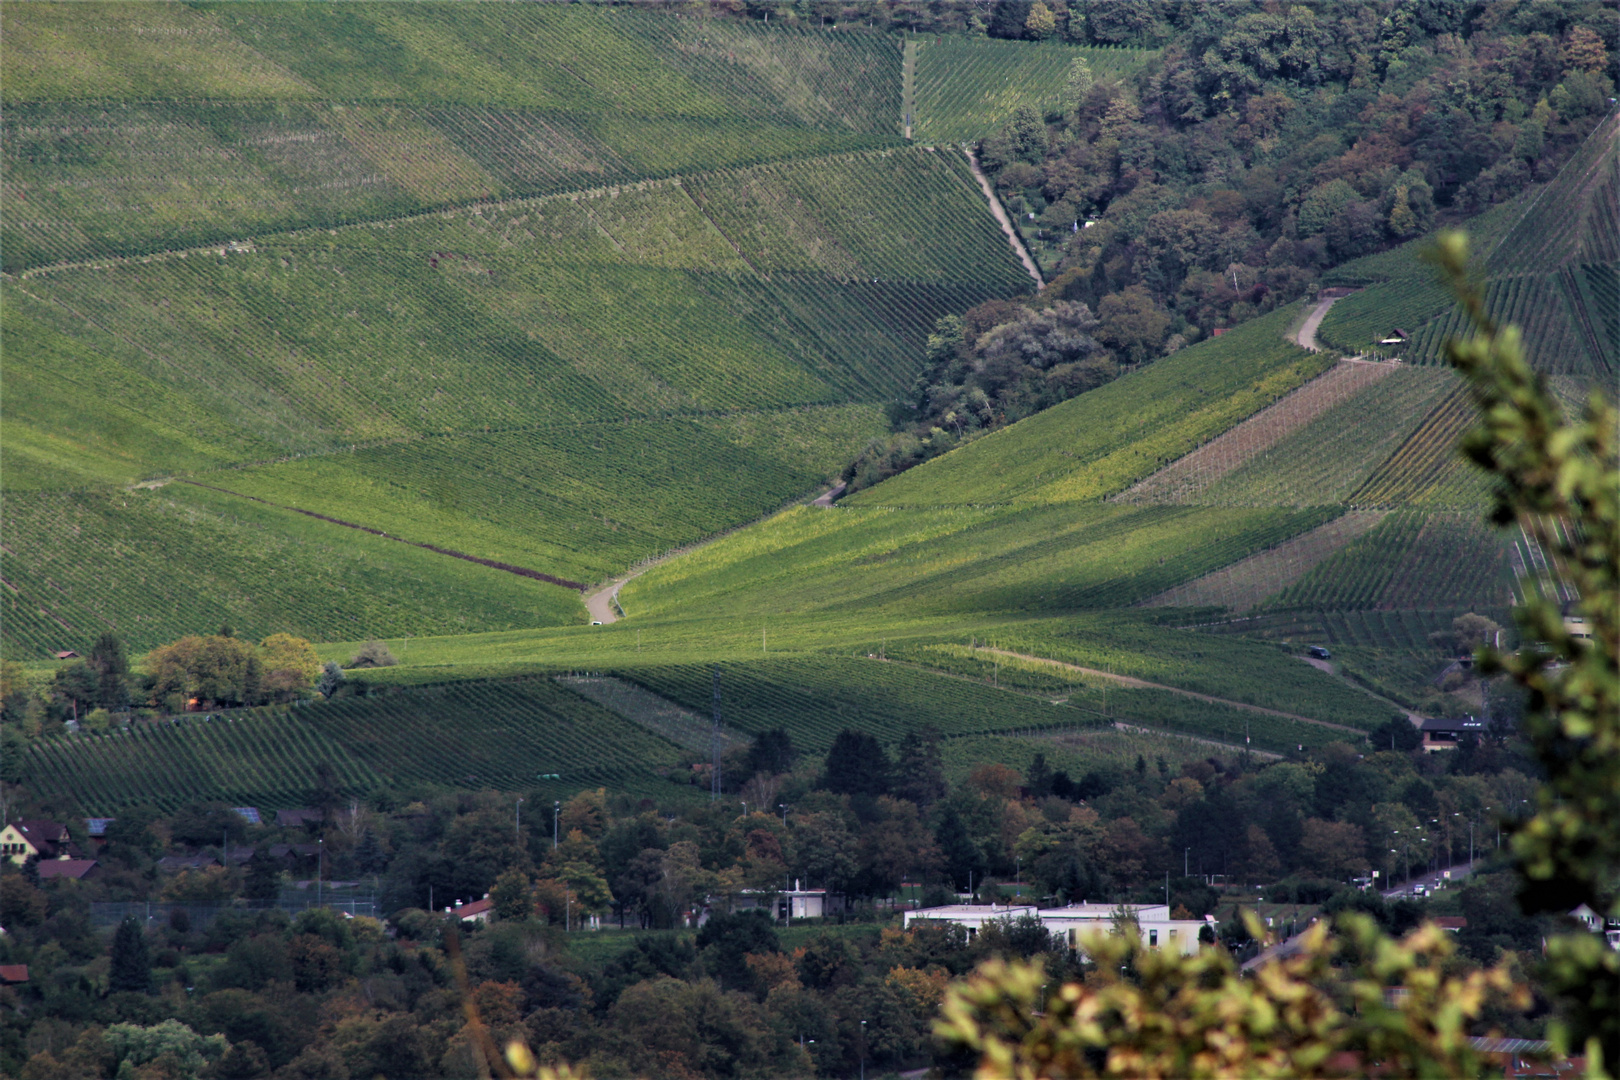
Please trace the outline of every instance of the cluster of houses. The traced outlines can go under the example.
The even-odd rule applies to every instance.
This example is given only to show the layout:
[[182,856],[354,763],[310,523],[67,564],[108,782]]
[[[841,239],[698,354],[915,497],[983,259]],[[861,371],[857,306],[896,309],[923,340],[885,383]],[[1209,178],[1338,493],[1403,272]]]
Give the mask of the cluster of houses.
[[[67,826],[55,821],[40,819],[16,821],[0,827],[0,857],[20,866],[33,859],[42,882],[60,879],[87,880],[97,876],[101,870],[96,855],[107,841],[107,831],[116,818],[92,817],[83,820],[89,849],[76,842]],[[203,870],[224,864],[241,865],[254,859],[255,849],[245,846],[232,850],[227,844],[218,856],[208,853],[185,853],[166,855],[157,861],[158,870],[168,873]],[[303,861],[317,859],[319,844],[297,842],[272,844],[268,849],[269,858],[292,867]],[[275,810],[273,823],[280,828],[304,828],[322,821],[321,811],[305,809]],[[266,823],[258,807],[233,807],[233,811],[252,826]]]

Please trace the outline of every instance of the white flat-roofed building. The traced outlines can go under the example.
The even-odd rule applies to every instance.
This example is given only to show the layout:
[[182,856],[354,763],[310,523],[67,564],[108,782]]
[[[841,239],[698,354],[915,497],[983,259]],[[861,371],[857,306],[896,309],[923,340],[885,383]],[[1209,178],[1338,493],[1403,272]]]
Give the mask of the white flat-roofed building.
[[942,921],[965,927],[971,938],[987,923],[1033,917],[1049,932],[1059,935],[1070,948],[1082,948],[1084,935],[1099,932],[1112,932],[1117,919],[1123,916],[1133,919],[1138,925],[1144,944],[1151,948],[1175,948],[1184,954],[1191,954],[1199,949],[1199,935],[1207,920],[1172,919],[1167,905],[1081,903],[1057,908],[1039,908],[1033,905],[952,905],[906,912],[903,920],[907,929],[919,921]]

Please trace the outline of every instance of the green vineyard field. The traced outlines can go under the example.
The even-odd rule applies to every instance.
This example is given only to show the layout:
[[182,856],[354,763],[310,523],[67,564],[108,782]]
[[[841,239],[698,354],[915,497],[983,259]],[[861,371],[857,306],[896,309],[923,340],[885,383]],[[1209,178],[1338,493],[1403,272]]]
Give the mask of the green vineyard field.
[[[67,736],[32,747],[23,765],[24,777],[44,791],[73,792],[86,813],[112,813],[121,807],[145,804],[170,812],[183,805],[212,800],[274,808],[309,804],[321,766],[332,768],[343,794],[358,795],[385,788],[408,798],[455,787],[520,791],[543,800],[598,786],[673,799],[689,789],[665,778],[680,753],[673,744],[561,687],[548,677],[398,689],[291,709],[262,709],[220,714],[210,723],[194,716],[102,736]],[[539,776],[560,773],[562,780],[539,780]]]
[[[850,728],[870,733],[892,746],[907,733],[932,726],[948,738],[981,733],[1090,728],[1101,720],[1045,700],[922,671],[908,665],[851,657],[804,657],[778,660],[721,662],[721,711],[725,725],[750,735],[778,727],[786,729],[798,751],[819,756],[829,749],[840,730]],[[690,665],[625,669],[619,676],[705,716],[712,706],[714,665]]]
[[45,8],[7,10],[6,194],[23,211],[6,215],[5,267],[10,270],[84,257],[142,253],[230,240],[250,234],[389,217],[440,206],[550,192],[899,142],[899,50],[884,36],[789,29],[587,6],[539,5],[486,10],[459,4],[276,5],[226,4],[205,12],[159,4],[89,4],[72,15]]
[[1041,111],[1073,104],[1058,101],[1073,58],[1084,57],[1096,78],[1124,80],[1158,56],[1155,50],[1079,47],[1057,44],[1034,44],[953,35],[917,41],[914,137],[919,141],[950,144],[974,141],[999,129],[1019,106],[1029,106]]
[[1383,609],[1496,608],[1510,603],[1511,572],[1504,537],[1484,524],[1477,514],[1427,514],[1410,510],[1395,513],[1273,598],[1270,604],[1277,607],[1331,610]]
[[1211,483],[1198,494],[1198,501],[1218,505],[1261,506],[1315,505],[1347,502],[1366,485],[1370,477],[1410,436],[1437,402],[1459,385],[1457,378],[1447,371],[1402,366],[1278,441],[1274,446]]
[[1009,427],[988,435],[849,499],[851,505],[915,506],[1002,503],[1019,500],[1072,501],[1108,496],[1176,459],[1324,371],[1333,361],[1284,340],[1281,335],[1296,313],[1292,306],[1253,320],[1219,338],[1197,344]]
[[1477,412],[1465,387],[1457,380],[1448,380],[1453,388],[1433,406],[1397,449],[1368,476],[1361,486],[1347,497],[1351,505],[1363,508],[1391,508],[1407,505],[1418,505],[1441,509],[1483,509],[1488,500],[1488,487],[1485,476],[1463,458],[1457,446],[1463,433],[1474,421]]
[[1336,509],[1310,508],[1299,510],[1174,507],[1129,508],[1109,505],[1063,504],[982,509],[795,509],[631,582],[620,594],[626,609],[655,618],[696,610],[745,617],[759,611],[838,613],[858,625],[866,619],[1001,613],[1025,616],[1045,612],[1126,606],[1308,530],[1337,513]]
[[67,648],[85,653],[102,631],[114,630],[133,652],[229,623],[244,637],[255,638],[282,631],[320,641],[430,633],[449,634],[573,623],[585,619],[574,592],[194,487],[172,484],[160,490],[7,493],[3,605],[5,657],[36,660]]

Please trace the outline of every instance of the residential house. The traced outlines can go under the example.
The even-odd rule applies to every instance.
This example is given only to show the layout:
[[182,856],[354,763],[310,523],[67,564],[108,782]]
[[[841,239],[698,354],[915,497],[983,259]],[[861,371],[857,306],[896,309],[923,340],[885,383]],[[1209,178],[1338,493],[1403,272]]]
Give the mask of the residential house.
[[61,879],[83,880],[98,876],[101,871],[98,863],[95,859],[72,858],[43,861],[36,865],[42,881]]
[[1422,736],[1422,749],[1426,752],[1456,749],[1464,737],[1471,735],[1483,737],[1488,729],[1487,721],[1470,716],[1458,718],[1433,718],[1425,720],[1420,728]]
[[453,909],[453,913],[463,922],[472,922],[487,923],[493,909],[493,902],[487,893],[482,899],[465,904],[458,899]]
[[0,831],[0,855],[19,865],[34,856],[41,861],[72,859],[81,855],[73,844],[65,826],[46,820],[26,820],[5,825]]
[[19,964],[17,965],[0,965],[0,984],[7,985],[15,985],[29,982],[29,972],[28,965]]
[[275,823],[277,827],[288,828],[307,827],[311,825],[319,825],[323,819],[323,812],[315,809],[300,808],[275,811]]
[[262,825],[262,818],[259,810],[255,807],[234,807],[230,809],[239,816],[248,824],[254,826]]

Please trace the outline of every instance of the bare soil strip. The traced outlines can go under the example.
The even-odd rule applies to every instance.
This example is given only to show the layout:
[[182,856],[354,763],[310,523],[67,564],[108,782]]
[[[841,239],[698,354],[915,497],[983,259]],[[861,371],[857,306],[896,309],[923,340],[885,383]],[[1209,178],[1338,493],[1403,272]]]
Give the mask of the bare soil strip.
[[1039,288],[1044,288],[1045,282],[1037,265],[1028,252],[988,179],[980,167],[975,154],[971,149],[964,148],[971,170],[987,200],[990,210],[1006,235],[1011,246]]
[[1396,370],[1394,365],[1353,361],[1344,361],[1259,412],[1114,497],[1114,501],[1129,503],[1200,503],[1208,486],[1279,443],[1282,439]]
[[1006,650],[982,647],[978,651],[1045,664],[1131,687],[1162,690],[1195,699],[1257,713],[1290,719],[1362,736],[1367,733],[1359,729],[1313,718],[1204,694],[1043,657]]
[[1293,583],[1331,555],[1378,524],[1388,511],[1368,510],[1350,512],[1268,550],[1256,553],[1230,565],[1174,587],[1138,604],[1143,607],[1194,607],[1220,605],[1234,612],[1247,611]]

